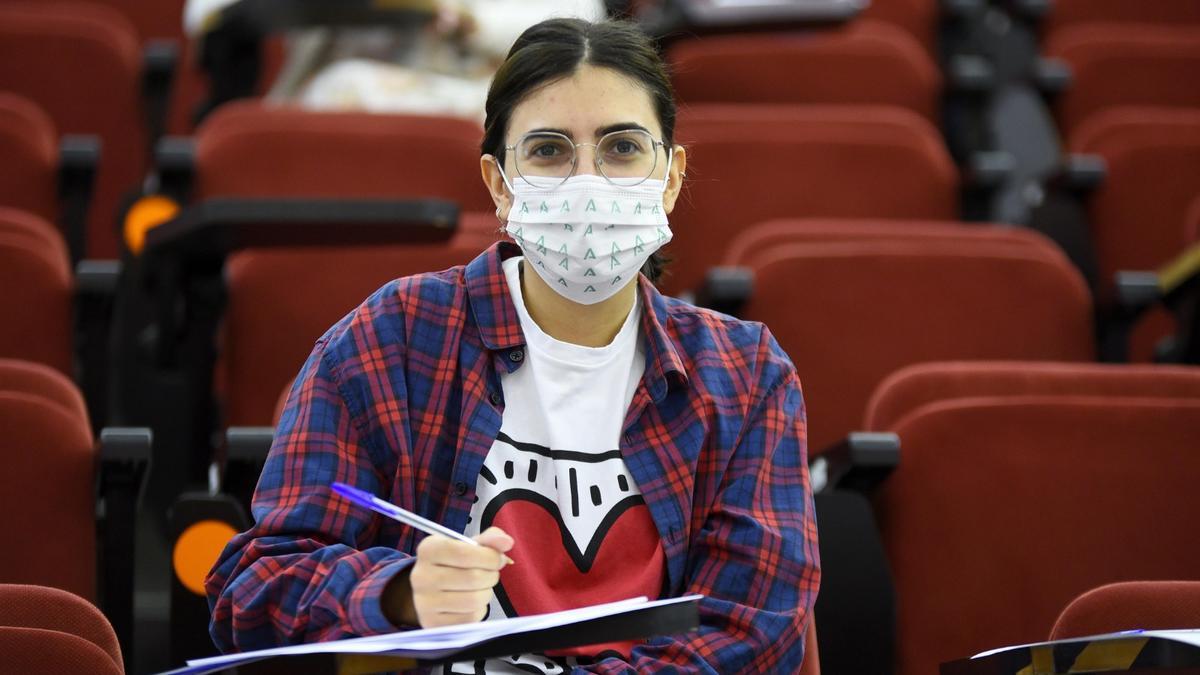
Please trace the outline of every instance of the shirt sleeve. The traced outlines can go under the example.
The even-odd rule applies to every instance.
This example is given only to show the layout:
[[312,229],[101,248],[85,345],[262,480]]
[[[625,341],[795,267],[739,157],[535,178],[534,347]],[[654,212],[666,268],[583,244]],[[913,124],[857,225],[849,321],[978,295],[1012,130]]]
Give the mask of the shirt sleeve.
[[612,657],[577,672],[609,673],[678,670],[709,673],[798,673],[804,657],[804,638],[819,584],[820,572],[816,525],[806,459],[806,418],[798,375],[765,330],[762,348],[781,357],[766,390],[750,415],[725,471],[718,494],[703,526],[691,534],[684,594],[701,593],[699,630],[676,638],[656,638],[634,647],[629,663]]
[[329,485],[337,480],[377,494],[387,494],[391,485],[372,458],[360,428],[349,411],[322,340],[301,370],[282,414],[271,449],[253,499],[254,526],[229,542],[205,583],[211,610],[211,636],[221,652],[243,651],[288,644],[329,640],[398,631],[385,617],[379,601],[385,584],[414,561],[413,557],[389,547],[371,546],[378,536],[379,519],[332,494]]

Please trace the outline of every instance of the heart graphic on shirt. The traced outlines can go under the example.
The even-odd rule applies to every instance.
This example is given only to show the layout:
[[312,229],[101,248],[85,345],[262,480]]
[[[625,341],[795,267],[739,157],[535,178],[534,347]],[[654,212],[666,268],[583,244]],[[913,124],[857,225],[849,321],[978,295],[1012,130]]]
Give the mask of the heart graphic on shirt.
[[[489,503],[483,515],[481,530],[494,525],[507,531],[544,532],[545,536],[520,540],[508,554],[516,563],[502,570],[500,583],[494,591],[507,616],[525,616],[615,601],[637,596],[660,597],[664,556],[660,538],[641,496],[630,496],[618,502],[610,509],[593,534],[586,549],[580,550],[562,518],[557,505],[538,493],[523,489],[511,489],[502,493]],[[597,647],[588,647],[578,653],[597,654]],[[619,651],[628,652],[628,645],[621,645]]]

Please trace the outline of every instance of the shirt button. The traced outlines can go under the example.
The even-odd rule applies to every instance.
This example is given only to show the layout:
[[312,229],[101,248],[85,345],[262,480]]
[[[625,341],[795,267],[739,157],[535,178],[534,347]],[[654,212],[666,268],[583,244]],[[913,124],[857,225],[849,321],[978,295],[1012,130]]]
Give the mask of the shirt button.
[[461,481],[456,483],[454,488],[456,496],[463,496],[468,492],[468,487],[466,483]]
[[525,354],[524,350],[518,348],[513,350],[509,352],[508,357],[511,362],[518,363],[524,360]]
[[491,392],[489,396],[489,400],[493,406],[499,406],[502,402],[502,398],[499,393],[495,392]]

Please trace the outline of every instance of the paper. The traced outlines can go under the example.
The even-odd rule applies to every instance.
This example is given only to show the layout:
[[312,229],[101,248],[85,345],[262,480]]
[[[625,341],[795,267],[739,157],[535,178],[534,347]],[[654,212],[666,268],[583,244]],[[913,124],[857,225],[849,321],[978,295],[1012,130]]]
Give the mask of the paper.
[[1101,642],[1135,638],[1154,638],[1165,639],[1200,647],[1200,629],[1181,629],[1177,630],[1134,630],[1084,637],[1003,647],[982,652],[970,658],[978,659],[1004,652],[1042,646],[1080,642]]
[[250,662],[269,657],[323,653],[391,654],[434,659],[444,654],[467,648],[498,637],[562,626],[589,620],[653,607],[690,602],[704,597],[698,594],[678,598],[650,601],[643,597],[552,613],[496,620],[327,642],[297,645],[198,659],[188,660],[188,667],[171,673],[196,675],[233,664]]

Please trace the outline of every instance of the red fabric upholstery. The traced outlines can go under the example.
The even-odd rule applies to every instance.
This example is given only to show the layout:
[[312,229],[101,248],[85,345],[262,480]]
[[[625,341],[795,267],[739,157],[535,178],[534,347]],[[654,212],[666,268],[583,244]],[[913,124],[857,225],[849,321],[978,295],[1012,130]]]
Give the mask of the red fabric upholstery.
[[57,631],[32,628],[0,627],[0,654],[4,654],[4,668],[10,672],[26,675],[60,675],[64,673],[87,673],[97,675],[120,675],[124,673],[123,667],[113,662],[100,647],[78,636]]
[[938,0],[882,0],[875,2],[870,2],[857,20],[875,20],[889,23],[903,29],[913,35],[922,46],[931,54],[937,54],[937,30],[940,12]]
[[94,477],[95,452],[87,417],[81,410],[81,398],[69,402],[62,392],[74,386],[60,373],[45,367],[0,360],[0,429],[6,430],[0,439],[0,455],[6,470],[0,473],[0,511],[6,513],[5,545],[26,554],[0,556],[0,583],[36,584],[60,588],[89,599],[95,596]]
[[435,197],[455,201],[466,211],[491,211],[495,208],[479,175],[479,144],[483,132],[475,123],[460,119],[362,113],[316,113],[293,108],[270,107],[254,102],[235,102],[216,110],[197,131],[197,200],[216,196],[396,198]]
[[898,28],[881,22],[859,21],[841,29],[808,33],[721,35],[677,42],[668,50],[676,96],[685,104],[722,102],[872,104],[894,105],[912,110],[935,124],[939,114],[940,75],[930,56],[912,36]]
[[1127,0],[1055,0],[1045,23],[1045,30],[1049,33],[1068,26],[1099,22],[1116,22],[1128,24],[1146,23],[1167,25],[1190,24],[1200,24],[1200,5],[1193,0],[1140,0],[1134,3]]
[[465,217],[458,235],[447,245],[419,245],[364,248],[244,251],[231,258],[227,270],[228,301],[226,317],[226,349],[223,364],[227,393],[227,420],[230,425],[272,425],[280,391],[293,379],[319,336],[381,286],[395,278],[425,271],[435,271],[468,262],[498,238],[496,217],[491,213]]
[[1068,134],[1091,115],[1109,107],[1121,105],[1138,105],[1200,107],[1200,90],[1195,76],[1200,67],[1200,26],[1136,26],[1114,23],[1081,25],[1054,33],[1047,41],[1044,51],[1047,55],[1063,59],[1071,65],[1073,73],[1072,85],[1057,99],[1057,115],[1060,129]]
[[1109,109],[1094,116],[1072,134],[1069,144],[1071,152],[1101,155],[1108,165],[1108,176],[1091,198],[1089,208],[1091,230],[1099,265],[1102,292],[1109,293],[1114,273],[1121,270],[1153,270],[1172,259],[1187,247],[1185,222],[1192,203],[1200,191],[1200,110],[1125,107]]
[[66,374],[72,374],[72,304],[73,282],[66,245],[61,236],[51,224],[30,213],[0,206],[0,288],[6,289],[0,295],[0,316],[5,317],[0,335],[0,357],[27,359],[51,366]]
[[[1007,392],[992,385],[995,367],[981,368],[973,381],[980,386],[972,392],[964,366],[953,366],[943,382],[927,371],[913,376],[924,378],[923,391],[945,391],[943,397],[918,398],[886,428],[901,435],[901,464],[882,486],[874,504],[897,587],[898,675],[936,672],[938,663],[1000,645],[1039,641],[1049,633],[1061,608],[1082,591],[1110,582],[1135,579],[1175,579],[1193,576],[1200,562],[1200,543],[1179,533],[1179,525],[1200,517],[1200,503],[1193,495],[1200,473],[1200,457],[1194,451],[1200,432],[1200,396],[1146,396],[1146,372],[1098,366],[1090,381],[1104,383],[1075,393],[1063,381],[1086,367],[1069,365],[1067,374],[1048,373],[1044,390],[1036,373],[1027,374],[1027,385]],[[894,378],[876,394],[878,406],[894,410],[905,407],[886,400],[903,394],[902,379]],[[1170,388],[1200,388],[1200,369],[1178,369],[1192,384],[1171,383]]]
[[0,165],[0,206],[19,208],[36,214],[48,220],[56,219],[58,212],[57,192],[58,154],[58,141],[53,122],[36,104],[23,97],[0,91],[0,155],[4,160]]
[[1094,358],[1090,299],[1081,276],[1051,242],[1027,230],[955,223],[823,221],[768,222],[739,234],[725,263],[746,266],[755,272],[754,293],[741,316],[765,322],[795,363],[804,387],[809,419],[809,453],[816,454],[859,428],[871,392],[888,373],[912,363],[949,359],[1034,359],[1084,361]]
[[65,633],[77,636],[97,646],[116,664],[123,664],[120,646],[113,630],[107,619],[99,609],[84,599],[60,589],[41,586],[13,584],[0,584],[0,626],[32,628]]
[[664,287],[671,292],[696,289],[706,268],[717,263],[737,233],[753,224],[774,218],[796,217],[953,219],[958,217],[958,175],[937,131],[925,120],[911,111],[885,106],[811,106],[714,104],[693,106],[680,112],[677,137],[688,149],[687,182],[671,217],[674,239],[665,251],[674,259]]
[[61,134],[97,134],[103,144],[101,162],[89,218],[88,251],[91,257],[115,257],[117,250],[116,217],[122,196],[139,185],[146,168],[147,153],[141,93],[142,64],[136,31],[123,16],[109,8],[89,3],[53,2],[23,1],[0,3],[0,90],[9,90],[33,100],[47,112]]
[[1105,585],[1086,592],[1074,599],[1060,614],[1048,638],[1053,640],[1087,636],[1134,629],[1167,629],[1194,628],[1200,625],[1200,581],[1132,581]]
[[1200,193],[1187,209],[1185,218],[1184,233],[1184,240],[1188,245],[1200,242]]

